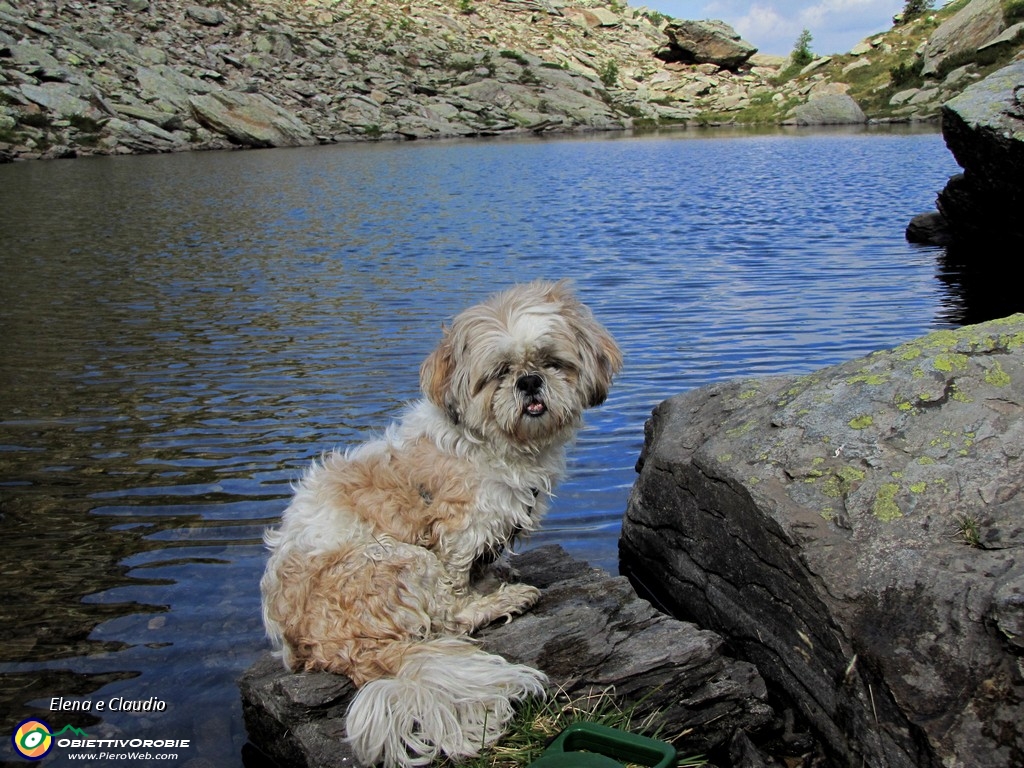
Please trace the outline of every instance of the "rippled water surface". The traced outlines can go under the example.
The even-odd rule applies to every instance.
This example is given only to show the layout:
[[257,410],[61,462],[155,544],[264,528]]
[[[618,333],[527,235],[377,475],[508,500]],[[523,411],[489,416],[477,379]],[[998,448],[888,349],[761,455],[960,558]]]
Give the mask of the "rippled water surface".
[[[278,519],[293,479],[322,450],[364,439],[417,395],[417,369],[446,319],[496,289],[535,277],[568,278],[623,345],[627,364],[607,404],[590,414],[540,541],[557,541],[582,558],[614,570],[619,526],[650,408],[672,394],[731,377],[807,371],[890,346],[963,319],[965,301],[937,249],[908,246],[902,233],[910,217],[927,209],[956,166],[937,133],[688,134],[666,136],[361,146],[44,162],[0,167],[0,480],[2,552],[0,556],[0,728],[40,715],[56,730],[70,723],[97,737],[190,739],[177,764],[201,757],[218,766],[240,765],[245,736],[235,679],[265,649],[258,608],[262,529]],[[167,706],[159,713],[51,712],[52,697],[78,702],[157,699]]]

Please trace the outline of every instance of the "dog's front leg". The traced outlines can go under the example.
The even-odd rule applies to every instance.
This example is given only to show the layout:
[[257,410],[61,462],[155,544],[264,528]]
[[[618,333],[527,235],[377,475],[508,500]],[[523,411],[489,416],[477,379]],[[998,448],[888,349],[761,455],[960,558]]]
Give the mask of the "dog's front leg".
[[453,617],[455,623],[462,632],[471,633],[502,617],[507,621],[533,607],[540,598],[540,590],[533,586],[525,584],[502,584],[495,590],[487,594],[472,593],[466,597],[457,601]]

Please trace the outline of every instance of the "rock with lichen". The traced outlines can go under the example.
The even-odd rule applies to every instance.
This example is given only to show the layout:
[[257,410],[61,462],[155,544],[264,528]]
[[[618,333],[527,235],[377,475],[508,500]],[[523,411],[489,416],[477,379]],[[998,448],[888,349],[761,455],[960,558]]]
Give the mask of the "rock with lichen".
[[935,334],[808,375],[733,381],[689,392],[659,404],[647,426],[646,442],[624,524],[621,545],[623,568],[677,615],[722,633],[810,722],[837,765],[950,766],[1019,764],[1024,753],[1020,706],[1024,691],[1021,651],[1024,640],[1024,314]]

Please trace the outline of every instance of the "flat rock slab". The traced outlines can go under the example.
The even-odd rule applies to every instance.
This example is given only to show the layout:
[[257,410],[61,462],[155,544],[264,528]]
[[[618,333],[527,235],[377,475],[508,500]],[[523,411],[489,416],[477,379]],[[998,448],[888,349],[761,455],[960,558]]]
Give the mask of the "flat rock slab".
[[[548,546],[524,552],[513,561],[523,581],[541,588],[543,597],[533,610],[509,623],[488,627],[478,635],[484,649],[517,661],[546,671],[553,687],[574,698],[611,690],[623,704],[637,704],[638,718],[655,711],[663,734],[677,735],[676,744],[682,752],[704,752],[728,745],[736,731],[753,731],[765,726],[774,714],[766,702],[766,685],[753,665],[723,656],[721,636],[662,614],[637,596],[625,577],[615,577],[572,558],[558,546]],[[356,764],[345,739],[344,715],[354,689],[346,677],[325,673],[289,673],[268,652],[239,680],[244,714],[251,743],[282,766],[321,767]]]

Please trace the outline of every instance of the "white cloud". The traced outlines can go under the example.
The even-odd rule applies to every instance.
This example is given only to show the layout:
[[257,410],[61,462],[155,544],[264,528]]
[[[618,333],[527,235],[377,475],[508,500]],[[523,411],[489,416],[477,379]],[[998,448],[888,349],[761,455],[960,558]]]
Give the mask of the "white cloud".
[[744,15],[735,18],[731,24],[744,39],[761,48],[770,42],[775,49],[783,40],[790,40],[789,49],[799,34],[801,29],[795,20],[785,17],[770,5],[753,4]]
[[[803,26],[809,29],[817,28],[832,33],[838,33],[853,27],[863,26],[867,20],[884,19],[888,22],[893,14],[903,6],[898,1],[890,0],[821,0],[800,10],[798,16]],[[894,6],[898,6],[894,11]]]
[[806,28],[813,34],[812,50],[821,54],[847,52],[858,42],[869,35],[886,30],[891,26],[892,16],[902,10],[905,0],[757,0],[752,4],[738,0],[642,0],[645,5],[677,17],[689,19],[718,18],[729,24],[744,38],[764,52],[785,55],[791,51],[801,31]]

